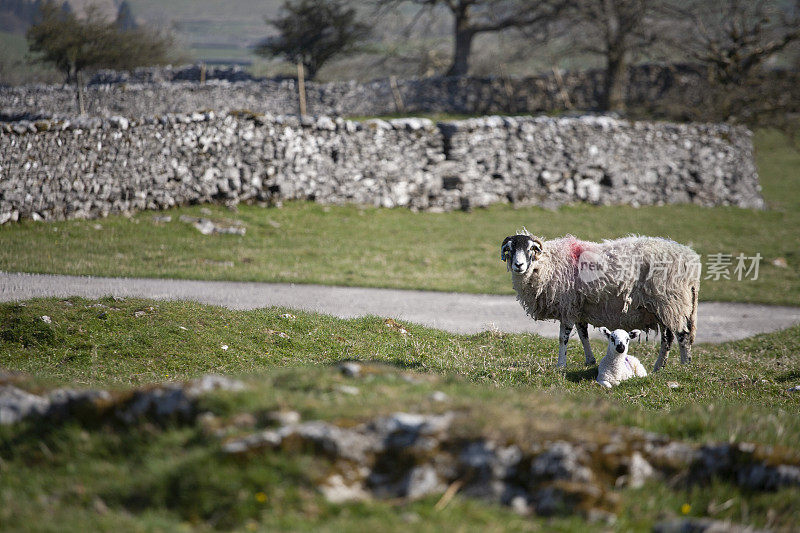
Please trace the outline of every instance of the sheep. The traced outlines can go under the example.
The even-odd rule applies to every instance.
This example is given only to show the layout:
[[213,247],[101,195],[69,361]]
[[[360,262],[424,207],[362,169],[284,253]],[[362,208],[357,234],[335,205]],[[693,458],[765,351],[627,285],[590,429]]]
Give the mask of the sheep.
[[599,362],[597,382],[604,387],[610,388],[617,385],[622,381],[635,377],[646,377],[647,373],[640,361],[636,357],[628,355],[628,346],[630,341],[638,338],[641,334],[641,330],[634,330],[627,332],[621,328],[611,332],[601,326],[600,330],[609,341],[606,356]]
[[578,336],[583,345],[586,365],[595,364],[588,338],[588,324],[616,329],[661,330],[661,346],[653,371],[663,367],[676,334],[682,363],[689,363],[697,325],[697,308],[700,274],[700,258],[692,249],[668,239],[638,236],[595,242],[582,241],[571,235],[548,241],[535,237],[524,228],[515,235],[507,237],[501,245],[501,260],[506,262],[518,300],[529,316],[536,320],[560,320],[558,367],[565,367],[567,346],[573,327],[577,326]]

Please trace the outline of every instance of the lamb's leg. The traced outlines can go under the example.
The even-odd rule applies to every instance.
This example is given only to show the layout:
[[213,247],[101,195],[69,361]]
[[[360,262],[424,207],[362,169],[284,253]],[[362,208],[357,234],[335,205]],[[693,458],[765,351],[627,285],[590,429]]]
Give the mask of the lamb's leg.
[[574,325],[571,323],[562,322],[560,323],[559,346],[559,352],[557,364],[557,367],[564,368],[566,367],[566,361],[567,345]]
[[661,325],[661,345],[658,357],[653,370],[655,372],[661,369],[665,364],[669,354],[670,349],[674,339],[674,335],[671,330]]
[[677,338],[679,345],[681,361],[682,364],[687,364],[691,363],[691,347],[690,334],[688,331],[684,331],[677,334]]
[[576,323],[576,325],[578,336],[583,346],[585,357],[585,365],[594,365],[596,362],[595,357],[593,356],[591,347],[588,336],[588,323]]

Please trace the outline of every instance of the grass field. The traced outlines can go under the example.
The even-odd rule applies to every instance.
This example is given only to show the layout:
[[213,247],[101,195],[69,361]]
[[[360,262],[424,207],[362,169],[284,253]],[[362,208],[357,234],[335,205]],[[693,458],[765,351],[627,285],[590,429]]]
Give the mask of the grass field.
[[[234,213],[222,207],[188,207],[171,210],[172,222],[154,222],[152,211],[141,213],[130,219],[116,215],[100,221],[72,221],[49,223],[26,222],[0,226],[0,270],[13,271],[110,276],[126,276],[309,283],[487,293],[511,293],[508,275],[498,259],[501,240],[522,226],[548,238],[570,233],[585,239],[609,238],[634,233],[668,237],[692,246],[701,254],[725,253],[763,256],[758,280],[704,280],[701,285],[700,299],[796,305],[800,298],[800,156],[778,133],[759,132],[756,138],[759,170],[769,210],[757,211],[729,207],[705,208],[691,205],[655,206],[638,208],[577,205],[554,210],[497,206],[468,213],[413,213],[405,209],[378,209],[353,206],[325,207],[311,203],[291,203],[279,209],[242,206]],[[242,221],[247,229],[246,235],[202,235],[191,226],[178,220],[180,214]],[[771,261],[783,257],[788,267],[774,266]]]
[[8,32],[0,31],[0,84],[17,85],[27,83],[62,83],[64,79],[63,75],[50,65],[30,62],[27,42],[25,36]]
[[[450,409],[467,414],[475,428],[511,435],[539,423],[568,428],[634,426],[692,442],[747,441],[795,449],[800,432],[799,394],[786,391],[800,379],[800,327],[731,344],[696,346],[694,365],[685,368],[673,359],[665,370],[653,376],[631,380],[608,392],[592,382],[596,368],[583,369],[579,347],[571,346],[567,373],[555,369],[556,341],[529,335],[481,334],[467,337],[406,325],[407,335],[376,317],[346,321],[324,316],[274,309],[238,312],[196,304],[106,299],[95,301],[72,298],[0,305],[0,368],[25,371],[34,376],[21,381],[32,390],[63,385],[124,389],[132,385],[184,379],[209,372],[243,376],[251,387],[245,394],[221,393],[204,400],[205,409],[226,420],[244,412],[263,413],[276,409],[296,409],[305,420],[356,421],[395,411],[426,412]],[[10,529],[36,531],[209,529],[360,531],[371,527],[386,530],[551,530],[602,529],[602,524],[587,524],[579,517],[520,517],[505,509],[458,496],[443,512],[433,509],[438,497],[415,501],[384,501],[339,505],[328,504],[315,490],[312,482],[321,459],[303,454],[268,454],[247,463],[226,459],[201,425],[133,426],[34,425],[0,426],[0,522]],[[621,506],[616,529],[645,531],[656,521],[685,513],[790,530],[800,517],[800,492],[751,493],[721,481],[704,486],[652,482],[641,489],[620,489]],[[330,366],[344,359],[371,361],[383,369],[355,382]],[[654,348],[637,344],[631,347],[649,368],[653,363]],[[434,390],[448,395],[444,404],[430,400]],[[356,394],[338,392],[342,385],[358,385]],[[679,382],[679,389],[668,388],[667,381]]]

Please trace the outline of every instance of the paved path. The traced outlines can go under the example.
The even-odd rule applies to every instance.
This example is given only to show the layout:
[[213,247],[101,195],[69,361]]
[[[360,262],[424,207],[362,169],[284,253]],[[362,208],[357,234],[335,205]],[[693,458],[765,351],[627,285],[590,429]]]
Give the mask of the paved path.
[[[483,295],[308,285],[123,278],[102,278],[11,273],[0,272],[0,301],[12,301],[38,297],[58,297],[77,296],[96,298],[104,296],[137,297],[170,300],[189,300],[236,309],[251,309],[270,306],[281,306],[329,314],[345,318],[369,315],[391,317],[457,333],[474,333],[494,327],[505,332],[533,332],[550,337],[557,337],[558,325],[554,322],[535,322],[527,317],[513,296]],[[700,303],[697,342],[722,342],[786,328],[800,322],[800,308],[731,303],[710,303]]]

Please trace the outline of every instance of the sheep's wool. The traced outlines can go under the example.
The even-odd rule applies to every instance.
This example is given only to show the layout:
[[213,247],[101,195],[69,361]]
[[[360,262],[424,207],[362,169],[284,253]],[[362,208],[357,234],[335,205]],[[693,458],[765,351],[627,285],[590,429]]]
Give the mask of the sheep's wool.
[[[695,333],[697,300],[700,276],[700,257],[688,247],[667,239],[635,236],[589,243],[568,235],[562,238],[544,242],[543,251],[537,255],[532,267],[522,274],[512,272],[513,285],[522,306],[531,317],[538,320],[554,319],[569,323],[584,322],[613,329],[654,329],[661,325],[675,332],[689,331],[693,342]],[[596,278],[590,279],[579,275],[579,263],[582,257],[594,258],[601,268]]]
[[627,351],[623,354],[619,354],[609,348],[607,355],[601,360],[598,369],[598,376],[596,381],[604,386],[615,386],[628,379],[635,377],[646,377],[647,373],[640,361],[636,357],[628,355]]

